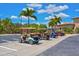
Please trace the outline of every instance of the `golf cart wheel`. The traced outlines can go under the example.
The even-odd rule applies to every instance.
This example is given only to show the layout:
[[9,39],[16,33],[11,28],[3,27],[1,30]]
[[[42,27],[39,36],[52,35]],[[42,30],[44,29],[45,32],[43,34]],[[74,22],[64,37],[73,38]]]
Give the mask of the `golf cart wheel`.
[[38,40],[37,42],[34,43],[37,44],[38,44]]
[[29,44],[33,45],[33,41],[31,40],[29,40]]
[[21,39],[19,41],[20,43],[24,43],[25,41]]

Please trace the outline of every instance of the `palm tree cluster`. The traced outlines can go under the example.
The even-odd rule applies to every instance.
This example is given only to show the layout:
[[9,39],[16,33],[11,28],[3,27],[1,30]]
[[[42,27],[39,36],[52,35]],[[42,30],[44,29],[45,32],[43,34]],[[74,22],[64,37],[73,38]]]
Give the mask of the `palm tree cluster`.
[[19,16],[24,16],[28,18],[27,21],[28,19],[28,25],[29,27],[30,19],[31,18],[35,18],[33,19],[37,20],[37,18],[34,14],[36,11],[32,9],[28,8],[25,9],[27,10],[22,10]]
[[[19,15],[19,17],[21,17],[23,16],[28,18],[25,20],[28,20],[28,23],[23,25],[23,24],[16,24],[12,23],[11,19],[9,18],[0,19],[0,33],[19,33],[22,32],[18,29],[23,26],[26,27],[36,27],[37,29],[38,25],[39,24],[30,24],[30,19],[32,19],[32,18],[36,20],[37,20],[37,18],[35,14],[34,14],[36,11],[32,9],[28,8],[26,8],[26,9],[21,11]],[[61,17],[54,16],[54,18],[51,18],[48,24],[50,27],[54,27],[53,26],[61,23]],[[47,26],[43,24],[40,24],[39,28],[47,28]],[[22,18],[21,19],[21,23],[22,23]]]
[[54,18],[51,18],[48,24],[50,28],[51,27],[52,27],[56,25],[61,24],[62,19],[61,18],[61,17],[54,16]]
[[[40,25],[33,23],[34,24],[29,24],[29,27],[32,28],[37,28],[35,29],[40,28],[46,28],[48,27],[44,24],[40,24]],[[25,24],[21,27],[25,27],[28,28],[27,24]]]
[[3,18],[5,19],[0,19],[0,33],[5,33],[3,34],[7,33],[12,34],[10,33],[14,33],[20,30],[17,30],[16,24],[12,23],[11,19],[9,18]]

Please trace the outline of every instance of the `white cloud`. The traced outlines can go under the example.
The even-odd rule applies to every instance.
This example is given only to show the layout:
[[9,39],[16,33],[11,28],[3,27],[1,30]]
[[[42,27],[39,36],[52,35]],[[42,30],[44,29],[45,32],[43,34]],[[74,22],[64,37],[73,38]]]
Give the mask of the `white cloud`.
[[36,20],[34,18],[30,17],[30,20]]
[[27,4],[28,7],[36,7],[41,8],[42,6],[43,5],[38,3],[35,3],[31,4]]
[[52,8],[52,12],[58,12],[68,9],[68,6],[66,5],[62,5],[64,6],[59,6]]
[[48,20],[48,17],[45,17],[45,20]]
[[12,19],[17,19],[19,17],[12,15],[14,16],[9,17]]
[[51,14],[55,12],[59,12],[67,9],[70,8],[66,5],[60,6],[62,5],[58,6],[50,4],[49,4],[46,9],[41,9],[36,12],[41,13],[46,13]]
[[46,19],[44,20],[51,20],[49,19],[54,18],[52,15],[44,18]]
[[[34,8],[30,7],[28,8],[34,10]],[[26,8],[21,9],[24,10],[26,10]]]
[[[19,18],[26,19],[27,21],[28,17],[24,16],[23,16],[22,16]],[[31,20],[36,20],[34,18],[30,17],[29,18]]]
[[47,12],[43,9],[39,10],[36,11],[39,13],[43,13]]
[[27,24],[26,22],[21,22],[22,25]]
[[19,17],[23,19],[28,19],[28,17],[24,16]]
[[[70,16],[64,13],[60,13],[55,15],[58,17],[65,18],[67,17],[71,17]],[[45,20],[51,20],[49,19],[54,18],[54,15],[49,15],[51,16],[45,17]]]
[[26,10],[26,8],[21,9],[24,10]]
[[79,9],[74,10],[77,12],[79,12]]
[[52,8],[56,7],[56,4],[50,4],[45,8]]
[[34,8],[30,7],[28,8],[34,10]]
[[66,17],[70,17],[70,16],[64,13],[60,13],[56,15],[59,17],[66,18]]

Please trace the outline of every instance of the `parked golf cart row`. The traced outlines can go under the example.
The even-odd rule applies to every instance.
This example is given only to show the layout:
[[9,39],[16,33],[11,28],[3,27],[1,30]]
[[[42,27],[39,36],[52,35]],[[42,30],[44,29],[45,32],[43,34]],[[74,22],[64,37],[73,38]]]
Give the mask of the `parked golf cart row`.
[[[21,28],[22,31],[22,33],[26,33],[21,35],[21,40],[20,41],[21,43],[25,43],[25,42],[30,44],[38,44],[40,40],[49,40],[58,37],[58,36],[63,36],[66,35],[64,33],[60,31],[57,31],[54,28],[40,28],[40,29],[35,29],[35,28]],[[33,30],[38,30],[38,32],[32,32]],[[41,31],[44,31],[44,32],[39,32],[39,30]],[[26,34],[27,33],[27,34]]]
[[43,33],[45,34],[42,34],[38,33],[40,34],[34,33],[36,34],[26,34],[21,36],[21,38],[20,42],[23,43],[36,44],[38,44],[40,40],[50,40],[51,37],[52,39],[57,37],[58,36],[62,36],[66,35],[62,32],[53,32],[49,34],[47,34]]

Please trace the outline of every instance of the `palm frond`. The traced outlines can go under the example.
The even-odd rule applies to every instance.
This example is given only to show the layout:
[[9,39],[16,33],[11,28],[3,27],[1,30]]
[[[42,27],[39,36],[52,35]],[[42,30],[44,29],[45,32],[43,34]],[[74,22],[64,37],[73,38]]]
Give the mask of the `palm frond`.
[[36,21],[37,19],[38,18],[34,15],[30,16],[35,19]]

